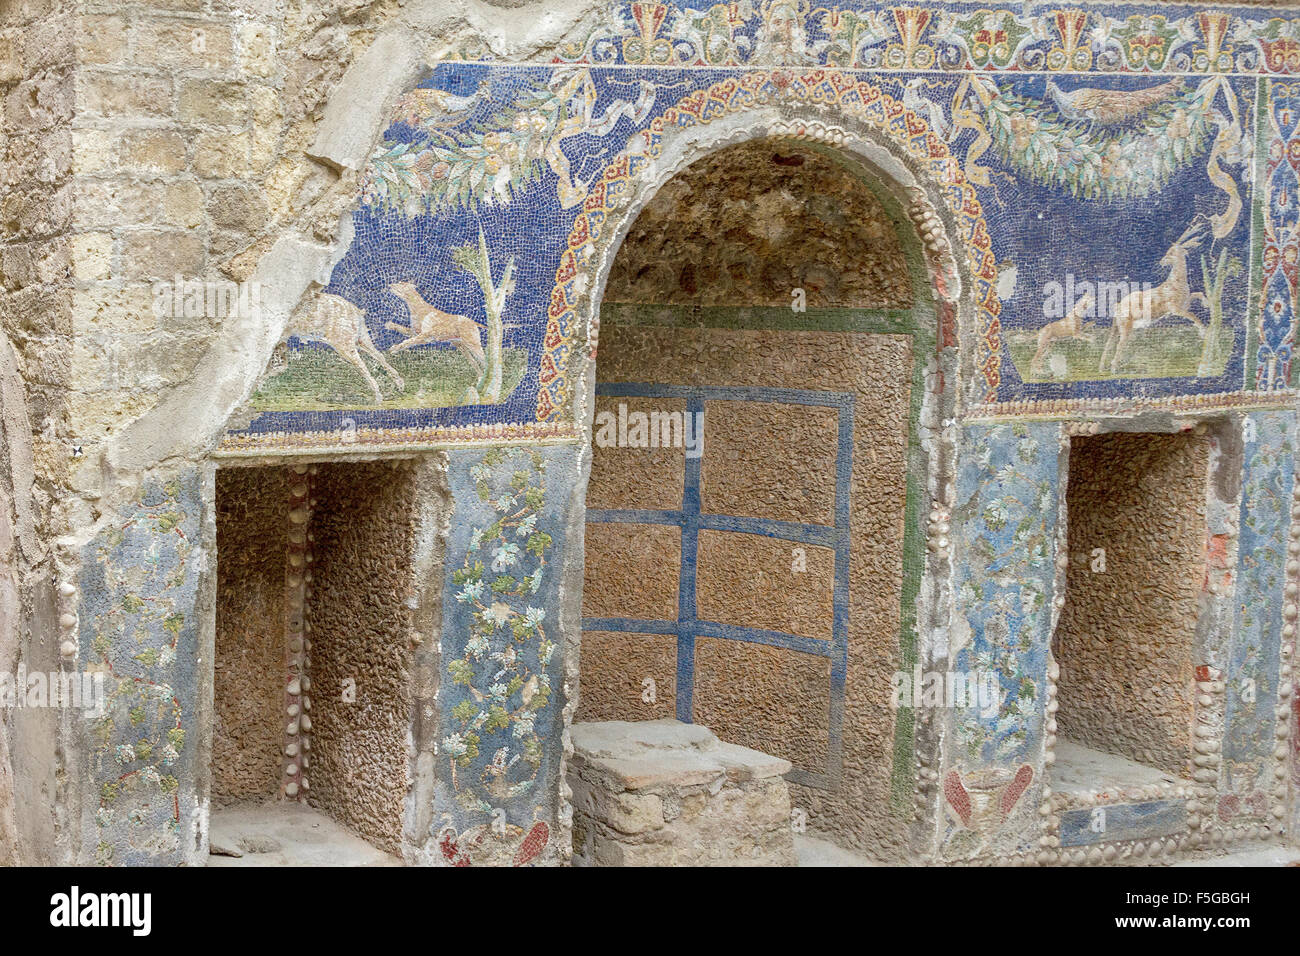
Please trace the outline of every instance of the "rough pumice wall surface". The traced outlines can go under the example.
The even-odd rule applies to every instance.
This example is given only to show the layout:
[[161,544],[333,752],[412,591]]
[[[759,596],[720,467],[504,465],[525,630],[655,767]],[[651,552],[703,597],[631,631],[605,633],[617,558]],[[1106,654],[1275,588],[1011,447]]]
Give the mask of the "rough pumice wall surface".
[[[1058,724],[1061,737],[1181,776],[1190,772],[1195,660],[1193,656],[1199,597],[1205,576],[1206,504],[1210,443],[1208,437],[1189,434],[1112,434],[1071,440],[1067,501],[1069,552],[1066,599],[1057,630],[1060,671]],[[1105,570],[1098,568],[1096,549],[1104,549]]]
[[[831,657],[729,639],[697,636],[692,660],[693,718],[725,740],[790,760],[797,771],[833,776],[832,739],[841,745],[840,779],[813,786],[791,784],[793,804],[810,812],[810,824],[887,857],[901,841],[901,828],[889,815],[894,719],[889,703],[890,674],[898,667],[907,437],[912,356],[907,336],[706,328],[774,320],[789,319],[792,288],[805,287],[809,303],[830,307],[906,307],[913,301],[908,266],[894,224],[875,194],[832,159],[800,145],[757,142],[721,149],[668,182],[638,217],[612,268],[602,319],[598,381],[798,389],[854,394],[845,715],[838,735],[832,727]],[[703,514],[777,520],[826,528],[836,525],[837,410],[832,407],[762,401],[706,400],[699,497]],[[782,632],[828,643],[833,640],[834,550],[795,543],[735,531],[705,529],[698,534],[694,597],[698,619]],[[670,525],[588,522],[583,617],[678,620],[681,530]],[[580,720],[631,720],[670,717],[677,713],[677,637],[592,630],[583,633]],[[598,447],[593,452],[588,508],[674,510],[683,507],[684,449]],[[597,396],[596,413],[680,410],[681,400]]]
[[[854,426],[848,662],[841,784],[830,790],[792,786],[794,804],[809,810],[813,824],[833,831],[851,843],[881,851],[900,838],[888,816],[894,716],[889,706],[890,675],[897,668],[909,355],[905,338],[872,335],[621,327],[603,327],[602,377],[609,381],[845,389],[860,388]],[[826,772],[830,687],[828,658],[731,641],[701,639],[695,647],[695,718],[726,740],[792,760],[798,770]],[[792,574],[792,546],[730,532],[701,534],[697,591],[700,618],[777,630],[792,628],[815,640],[827,639],[831,616],[826,556],[809,545],[806,572]],[[787,443],[800,447],[800,417],[769,406],[766,427],[706,434],[702,504],[706,513],[764,514],[778,521],[826,520],[816,470],[804,472],[798,459],[786,457]],[[680,565],[671,547],[653,544],[678,532],[673,528],[589,523],[588,535],[602,557],[588,560],[583,616],[678,617],[665,584],[661,600],[650,606],[647,586],[632,597],[628,582],[676,578]],[[676,641],[659,637],[585,633],[580,719],[631,719],[669,715],[661,698],[652,708],[642,701],[642,678],[653,675],[660,693],[672,695]],[[595,449],[598,469],[646,470],[643,453],[634,449]],[[785,496],[765,496],[770,469],[785,470]],[[791,589],[810,600],[796,611],[788,595]],[[737,505],[732,491],[748,487],[747,504]],[[588,507],[615,507],[588,494]]]
[[220,469],[216,478],[218,571],[211,799],[216,808],[239,800],[277,797],[281,786],[286,645],[285,622],[285,563],[290,477],[282,467]]
[[897,235],[879,203],[841,164],[811,150],[786,143],[758,141],[732,147],[692,165],[663,186],[638,217],[619,250],[606,287],[605,301],[715,305],[789,305],[794,288],[804,288],[809,305],[846,305],[861,308],[907,306],[913,298]]
[[[329,813],[375,845],[392,853],[401,853],[403,803],[409,786],[408,752],[411,721],[411,625],[407,601],[414,591],[411,577],[416,491],[412,472],[384,461],[358,464],[322,465],[316,479],[316,503],[311,522],[315,560],[307,613],[311,625],[312,737],[309,803]],[[344,699],[347,680],[355,685],[355,700]]]

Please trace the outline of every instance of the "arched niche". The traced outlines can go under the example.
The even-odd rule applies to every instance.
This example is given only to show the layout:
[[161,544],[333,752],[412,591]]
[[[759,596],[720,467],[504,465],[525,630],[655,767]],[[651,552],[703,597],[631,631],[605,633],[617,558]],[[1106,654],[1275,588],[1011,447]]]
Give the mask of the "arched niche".
[[810,825],[841,842],[892,858],[905,852],[917,745],[911,711],[890,704],[895,673],[909,673],[948,611],[940,596],[945,554],[926,555],[926,511],[945,498],[953,448],[936,425],[951,417],[956,403],[956,338],[942,326],[945,265],[931,254],[914,219],[918,195],[882,169],[893,157],[881,147],[871,160],[834,142],[741,133],[679,163],[623,227],[617,250],[603,259],[598,358],[587,368],[592,464],[587,489],[580,720],[678,719],[706,724],[722,738],[791,760],[792,801],[810,814]]

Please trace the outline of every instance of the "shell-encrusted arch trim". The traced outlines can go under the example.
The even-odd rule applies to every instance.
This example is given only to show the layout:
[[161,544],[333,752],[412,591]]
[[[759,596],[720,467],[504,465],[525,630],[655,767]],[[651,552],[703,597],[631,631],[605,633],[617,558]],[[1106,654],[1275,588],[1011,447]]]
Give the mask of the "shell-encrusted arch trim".
[[[925,119],[903,106],[902,102],[869,80],[838,71],[821,69],[799,72],[787,70],[747,72],[685,95],[629,141],[629,146],[594,182],[575,217],[549,299],[548,317],[539,377],[538,418],[542,422],[561,416],[573,394],[569,368],[576,342],[581,293],[589,286],[584,271],[595,258],[599,244],[615,234],[637,177],[661,155],[665,131],[703,126],[727,116],[778,102],[832,105],[843,115],[863,122],[897,144],[939,185],[942,198],[959,227],[957,241],[964,247],[979,314],[975,370],[983,378],[985,401],[994,401],[1000,378],[1000,302],[997,295],[997,268],[981,204],[959,161]],[[593,326],[588,349],[594,359],[595,331]]]

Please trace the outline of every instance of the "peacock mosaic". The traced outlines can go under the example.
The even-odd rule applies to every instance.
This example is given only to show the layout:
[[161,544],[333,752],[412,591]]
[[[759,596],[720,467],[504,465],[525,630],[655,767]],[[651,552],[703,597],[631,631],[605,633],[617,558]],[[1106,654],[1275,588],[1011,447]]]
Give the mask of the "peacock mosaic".
[[[604,256],[641,201],[667,143],[730,117],[754,116],[756,134],[796,134],[800,120],[842,129],[841,148],[872,139],[915,166],[932,198],[944,205],[972,309],[963,314],[964,407],[992,416],[1038,400],[1062,410],[1090,400],[1172,401],[1180,396],[1262,393],[1264,403],[1291,389],[1296,289],[1296,89],[1285,77],[1300,66],[1300,21],[1242,9],[1113,8],[1029,13],[956,4],[875,9],[776,1],[691,7],[654,3],[618,3],[590,22],[546,64],[495,63],[485,49],[463,49],[398,100],[382,139],[361,175],[350,244],[324,289],[301,302],[274,361],[247,404],[246,426],[226,433],[227,451],[296,444],[439,442],[571,435],[576,418],[575,386],[594,350],[598,317],[590,298],[601,287]],[[795,125],[772,130],[771,108]]]

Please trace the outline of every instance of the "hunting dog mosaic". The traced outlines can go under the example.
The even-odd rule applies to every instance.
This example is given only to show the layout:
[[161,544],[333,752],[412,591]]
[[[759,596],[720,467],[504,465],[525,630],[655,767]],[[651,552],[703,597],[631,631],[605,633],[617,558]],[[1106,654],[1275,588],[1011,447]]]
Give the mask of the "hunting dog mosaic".
[[778,1],[762,4],[617,4],[545,64],[493,63],[487,50],[465,49],[400,98],[360,180],[351,241],[325,288],[304,298],[288,325],[283,346],[223,446],[233,452],[271,446],[563,438],[576,423],[575,385],[595,353],[601,263],[652,187],[666,143],[696,128],[753,113],[757,135],[770,135],[773,107],[796,136],[802,123],[821,123],[845,150],[868,138],[910,163],[950,226],[969,302],[960,343],[968,358],[963,407],[994,415],[1044,400],[1061,412],[1076,402],[1278,393],[1291,389],[1296,287],[1297,85],[1286,78],[1300,67],[1300,22],[1250,10],[1124,7],[1029,14],[955,4],[882,10]]

